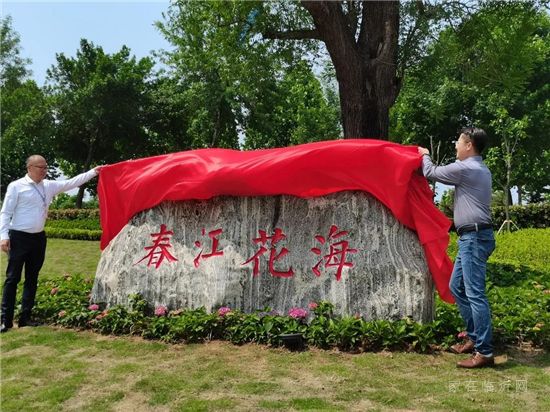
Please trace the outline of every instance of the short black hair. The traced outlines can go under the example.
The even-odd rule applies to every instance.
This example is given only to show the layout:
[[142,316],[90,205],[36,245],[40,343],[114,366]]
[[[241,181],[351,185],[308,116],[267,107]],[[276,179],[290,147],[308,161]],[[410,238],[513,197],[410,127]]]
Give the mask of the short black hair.
[[468,136],[477,153],[481,154],[488,145],[488,137],[486,133],[483,129],[475,127],[466,127],[460,130],[460,134],[464,134],[464,135]]

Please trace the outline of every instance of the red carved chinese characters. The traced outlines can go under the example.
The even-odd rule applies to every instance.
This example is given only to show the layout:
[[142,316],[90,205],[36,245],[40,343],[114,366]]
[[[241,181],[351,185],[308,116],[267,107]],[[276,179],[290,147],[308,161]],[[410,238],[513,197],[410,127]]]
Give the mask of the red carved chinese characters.
[[268,242],[270,243],[269,268],[271,275],[275,277],[281,277],[285,278],[292,277],[294,273],[291,266],[288,271],[277,271],[274,267],[274,262],[283,257],[289,253],[288,249],[283,247],[279,253],[277,253],[275,245],[280,241],[286,238],[286,237],[280,228],[276,228],[273,236],[267,236],[266,232],[262,230],[259,230],[260,237],[253,239],[254,243],[262,245],[255,255],[241,265],[244,265],[254,261],[253,276],[259,275],[260,257],[269,250],[265,246]]
[[[329,244],[330,249],[328,254],[323,256],[312,269],[316,276],[320,276],[321,272],[318,267],[325,261],[324,268],[333,267],[337,267],[336,278],[339,282],[343,267],[353,267],[353,263],[349,262],[346,262],[346,253],[356,253],[358,250],[349,248],[349,242],[342,239],[341,241]],[[328,241],[337,239],[348,234],[348,231],[340,231],[336,225],[332,225],[329,232],[327,239],[319,235],[315,236],[315,239],[323,245]],[[320,248],[312,248],[311,251],[318,255],[322,255],[322,252]]]
[[[219,244],[219,240],[217,237],[224,231],[221,229],[217,229],[209,232],[208,231],[208,235],[212,242],[211,249],[210,253],[203,254],[204,249],[201,250],[194,260],[194,265],[197,269],[200,264],[200,259],[207,259],[214,256],[223,256],[223,251],[217,250]],[[201,247],[201,243],[199,241],[195,241],[195,247]],[[202,231],[202,235],[205,236],[205,230],[203,227]]]
[[146,259],[149,258],[147,265],[148,266],[154,265],[158,269],[165,258],[169,261],[177,261],[178,259],[173,256],[167,249],[173,247],[170,243],[170,236],[173,235],[173,231],[166,230],[166,225],[161,224],[159,233],[152,233],[151,236],[153,239],[153,245],[145,247],[144,250],[148,250],[150,252],[135,264],[136,265]]

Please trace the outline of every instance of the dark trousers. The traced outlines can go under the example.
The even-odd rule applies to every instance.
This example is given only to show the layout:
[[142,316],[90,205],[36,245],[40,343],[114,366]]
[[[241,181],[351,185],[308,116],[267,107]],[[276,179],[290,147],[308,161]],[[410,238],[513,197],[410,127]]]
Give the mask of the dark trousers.
[[2,312],[1,317],[2,323],[9,327],[13,327],[14,310],[18,283],[20,283],[23,266],[25,267],[25,277],[22,300],[22,311],[20,316],[20,320],[29,320],[35,300],[39,272],[43,264],[45,258],[46,242],[46,237],[44,232],[34,234],[13,230],[9,230],[10,243],[10,247],[1,307]]

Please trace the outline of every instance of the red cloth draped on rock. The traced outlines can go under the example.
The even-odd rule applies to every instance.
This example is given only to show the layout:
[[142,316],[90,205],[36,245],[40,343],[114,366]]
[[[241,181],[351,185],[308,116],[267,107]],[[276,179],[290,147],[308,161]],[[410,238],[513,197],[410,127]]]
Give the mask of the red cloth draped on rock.
[[283,148],[248,151],[221,149],[200,149],[122,162],[102,167],[98,189],[102,230],[101,249],[105,248],[136,213],[153,207],[164,201],[203,200],[221,195],[240,196],[257,196],[290,195],[304,198],[321,196],[341,191],[361,190],[371,194],[387,207],[402,224],[416,232],[423,247],[429,268],[440,296],[447,302],[453,301],[448,285],[453,266],[446,253],[449,240],[448,230],[451,223],[433,204],[431,189],[419,170],[422,161],[416,146],[405,146],[385,141],[366,139],[350,139],[319,142]]

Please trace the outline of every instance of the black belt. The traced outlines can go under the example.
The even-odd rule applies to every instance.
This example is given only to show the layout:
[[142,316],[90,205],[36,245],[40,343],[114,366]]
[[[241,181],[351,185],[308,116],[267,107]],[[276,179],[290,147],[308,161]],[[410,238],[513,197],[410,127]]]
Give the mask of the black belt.
[[484,223],[480,224],[470,224],[464,225],[457,229],[457,232],[459,236],[463,235],[465,233],[473,231],[478,231],[480,230],[492,228],[494,226],[491,224]]

